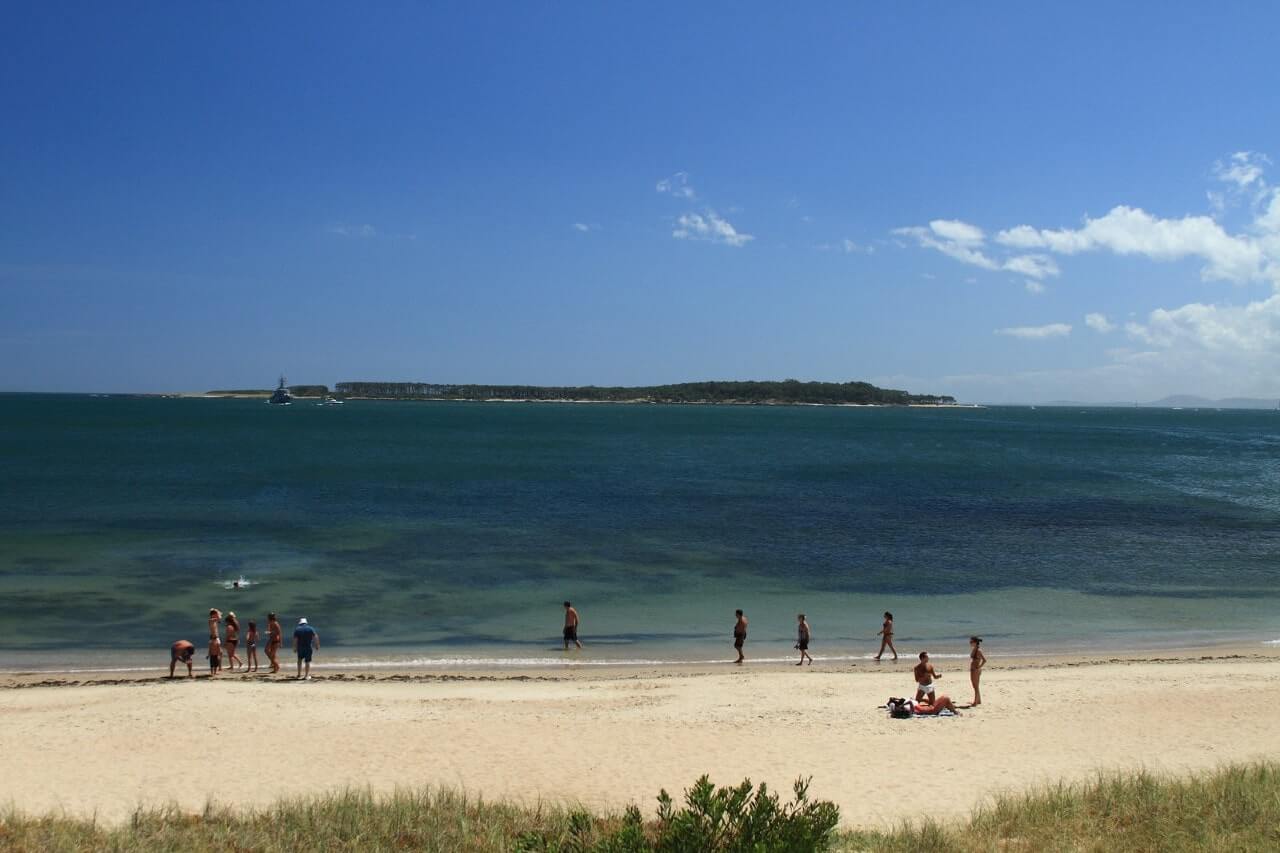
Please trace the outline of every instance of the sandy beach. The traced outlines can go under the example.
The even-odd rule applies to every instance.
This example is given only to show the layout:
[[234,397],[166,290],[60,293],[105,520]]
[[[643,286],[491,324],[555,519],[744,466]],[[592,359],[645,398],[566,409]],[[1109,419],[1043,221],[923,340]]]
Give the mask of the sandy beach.
[[[93,676],[10,675],[0,679],[0,748],[8,772],[0,775],[0,802],[31,812],[59,811],[119,822],[137,805],[172,802],[196,811],[208,801],[246,806],[353,785],[385,792],[398,786],[445,785],[528,803],[577,801],[592,807],[616,808],[635,802],[648,809],[660,787],[677,793],[704,771],[723,784],[749,777],[787,790],[797,776],[813,776],[813,794],[838,802],[845,826],[881,826],[924,814],[947,818],[962,816],[989,795],[1060,779],[1084,779],[1100,770],[1136,768],[1184,772],[1278,754],[1280,735],[1268,710],[1280,699],[1280,654],[1255,650],[1151,658],[993,663],[984,679],[984,706],[953,719],[890,720],[877,705],[910,689],[910,663],[805,667],[766,665],[693,671],[401,674],[327,673],[308,683],[239,676],[174,680],[95,681]],[[970,696],[967,673],[957,668],[942,679],[942,691],[966,703]]]

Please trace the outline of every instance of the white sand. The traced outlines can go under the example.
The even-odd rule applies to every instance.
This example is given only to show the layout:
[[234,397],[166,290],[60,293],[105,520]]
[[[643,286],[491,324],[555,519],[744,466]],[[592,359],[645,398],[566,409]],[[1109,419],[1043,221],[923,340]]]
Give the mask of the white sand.
[[[1214,661],[1142,662],[990,670],[984,680],[984,706],[955,719],[890,720],[876,707],[889,695],[904,695],[912,685],[907,662],[883,670],[810,668],[728,669],[716,673],[420,682],[322,680],[306,684],[239,679],[0,689],[0,800],[32,813],[58,809],[115,822],[139,805],[173,801],[197,811],[208,799],[245,806],[345,786],[458,786],[494,799],[577,801],[601,808],[636,802],[649,811],[662,786],[677,794],[704,771],[721,784],[749,777],[788,791],[796,776],[812,775],[814,795],[837,801],[846,825],[882,825],[915,816],[960,817],[993,792],[1120,768],[1185,771],[1280,754],[1280,731],[1272,711],[1280,700],[1280,660],[1271,655]],[[970,697],[967,673],[956,671],[942,681],[943,691],[964,702]]]

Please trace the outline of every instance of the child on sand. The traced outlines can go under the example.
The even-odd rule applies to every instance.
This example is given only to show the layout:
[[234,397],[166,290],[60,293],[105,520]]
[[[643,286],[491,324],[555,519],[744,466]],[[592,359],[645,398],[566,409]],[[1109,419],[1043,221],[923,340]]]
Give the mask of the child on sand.
[[259,636],[255,621],[249,621],[246,639],[246,667],[247,671],[254,672],[258,670],[258,662],[256,648]]
[[881,637],[881,645],[879,650],[874,659],[877,663],[880,661],[886,646],[893,652],[893,660],[896,662],[898,658],[892,639],[894,634],[894,629],[893,614],[887,611],[884,614],[884,621],[881,631],[875,635]]
[[210,677],[214,676],[221,670],[221,656],[222,650],[221,643],[218,637],[215,635],[210,637],[208,651],[208,656],[210,667]]
[[811,634],[810,627],[806,620],[805,614],[798,614],[798,639],[796,647],[800,652],[800,661],[795,665],[802,666],[807,658],[810,665],[812,664],[813,660],[808,651]]

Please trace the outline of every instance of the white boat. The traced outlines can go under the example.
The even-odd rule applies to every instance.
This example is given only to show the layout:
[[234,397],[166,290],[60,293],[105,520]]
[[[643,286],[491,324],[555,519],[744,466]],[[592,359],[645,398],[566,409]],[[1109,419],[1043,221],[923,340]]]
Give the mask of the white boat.
[[329,406],[342,405],[346,402],[331,395],[324,398],[321,402],[316,403],[317,406]]

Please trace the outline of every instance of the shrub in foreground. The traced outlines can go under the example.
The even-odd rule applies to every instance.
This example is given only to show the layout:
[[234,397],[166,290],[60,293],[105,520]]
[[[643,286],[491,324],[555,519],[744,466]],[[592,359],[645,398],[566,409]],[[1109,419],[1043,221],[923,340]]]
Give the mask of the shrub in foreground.
[[763,783],[756,789],[748,779],[733,787],[716,788],[705,774],[685,794],[684,807],[677,809],[671,796],[664,790],[660,792],[657,820],[646,825],[637,807],[628,807],[620,827],[603,834],[588,816],[575,814],[569,841],[559,842],[532,832],[521,837],[518,850],[544,853],[816,853],[830,848],[839,819],[838,806],[828,801],[811,801],[808,797],[809,780],[796,780],[793,801],[784,805]]

